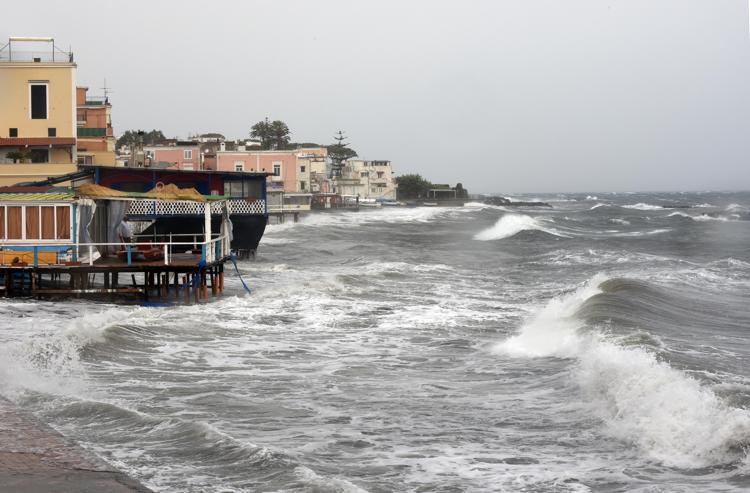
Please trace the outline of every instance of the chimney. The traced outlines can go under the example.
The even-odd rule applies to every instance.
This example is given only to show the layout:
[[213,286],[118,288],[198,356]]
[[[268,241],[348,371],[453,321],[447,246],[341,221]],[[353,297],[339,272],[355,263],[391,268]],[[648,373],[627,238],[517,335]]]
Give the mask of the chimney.
[[223,152],[224,151],[226,150],[226,146],[225,142],[220,142],[219,150]]

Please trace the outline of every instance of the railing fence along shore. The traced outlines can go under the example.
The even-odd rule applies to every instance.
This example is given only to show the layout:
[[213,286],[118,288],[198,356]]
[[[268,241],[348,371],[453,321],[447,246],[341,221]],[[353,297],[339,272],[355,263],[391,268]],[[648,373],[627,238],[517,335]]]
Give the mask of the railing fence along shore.
[[[194,297],[196,302],[208,298],[208,286],[215,297],[224,290],[224,263],[231,258],[230,235],[224,232],[198,242],[199,234],[170,234],[167,241],[138,241],[131,243],[114,243],[46,242],[40,245],[21,244],[10,240],[0,241],[0,246],[5,251],[14,247],[32,252],[33,263],[21,262],[0,265],[4,283],[0,288],[6,297],[19,296],[74,295],[92,294],[109,295],[140,295],[146,300],[153,296],[164,299],[170,298],[170,292],[179,300],[181,292],[188,303]],[[40,252],[56,247],[71,249],[71,261],[51,263],[40,262]],[[160,249],[159,255],[164,258],[139,260],[134,257],[142,253],[138,246]],[[125,260],[102,256],[95,258],[99,250],[105,252],[111,247],[124,249],[126,256]],[[119,287],[119,274],[131,273],[131,287]],[[101,274],[103,278],[102,286],[96,286],[97,274]],[[142,284],[137,283],[136,274],[142,275]],[[187,237],[194,241],[173,241]],[[200,247],[200,261],[194,251]],[[63,282],[62,276],[67,276],[67,283]],[[174,252],[180,250],[191,253]]]

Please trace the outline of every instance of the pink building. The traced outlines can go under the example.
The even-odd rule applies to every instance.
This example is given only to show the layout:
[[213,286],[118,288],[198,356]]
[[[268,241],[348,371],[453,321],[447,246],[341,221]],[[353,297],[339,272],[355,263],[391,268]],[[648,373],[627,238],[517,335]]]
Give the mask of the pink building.
[[152,166],[156,166],[165,164],[169,167],[184,170],[199,170],[203,169],[200,146],[196,143],[188,142],[179,142],[174,145],[164,145],[144,146],[144,151]]
[[309,191],[309,180],[304,179],[310,174],[305,166],[298,163],[298,151],[248,151],[238,150],[236,151],[217,151],[216,156],[216,170],[223,171],[268,172],[274,174],[268,177],[269,191],[282,191],[289,193]]

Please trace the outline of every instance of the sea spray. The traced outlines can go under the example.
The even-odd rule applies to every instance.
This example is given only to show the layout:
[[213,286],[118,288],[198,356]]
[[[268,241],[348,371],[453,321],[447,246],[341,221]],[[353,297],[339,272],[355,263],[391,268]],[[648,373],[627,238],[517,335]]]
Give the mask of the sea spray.
[[490,241],[503,239],[511,237],[523,231],[538,230],[556,236],[564,237],[565,235],[551,228],[544,227],[538,220],[530,216],[519,214],[505,214],[492,226],[475,234],[474,239],[481,241]]

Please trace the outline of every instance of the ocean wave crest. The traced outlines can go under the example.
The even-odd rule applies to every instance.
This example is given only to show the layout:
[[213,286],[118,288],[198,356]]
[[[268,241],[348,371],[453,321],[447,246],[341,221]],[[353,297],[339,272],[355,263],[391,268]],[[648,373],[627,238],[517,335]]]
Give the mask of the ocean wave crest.
[[732,220],[724,216],[704,214],[696,215],[692,215],[677,211],[671,213],[666,217],[681,217],[701,222],[712,221],[719,221],[724,222]]
[[551,228],[544,227],[540,221],[530,216],[519,214],[505,214],[494,225],[481,231],[474,236],[474,240],[485,241],[490,241],[508,238],[513,236],[523,231],[541,231],[559,237],[565,237],[567,236]]
[[585,331],[585,323],[578,315],[587,300],[604,292],[601,285],[614,282],[601,275],[597,275],[573,292],[554,298],[523,325],[519,333],[496,345],[496,351],[518,357],[554,357],[576,359],[575,379],[586,396],[593,411],[602,420],[605,430],[612,436],[635,445],[651,458],[671,467],[698,468],[733,463],[747,459],[746,447],[750,442],[750,413],[746,410],[729,406],[716,393],[690,376],[657,359],[654,353],[641,346],[622,346],[617,340],[598,331]]
[[664,207],[658,205],[654,205],[645,203],[635,203],[637,204],[624,205],[622,206],[623,208],[639,210],[660,210],[664,208]]

